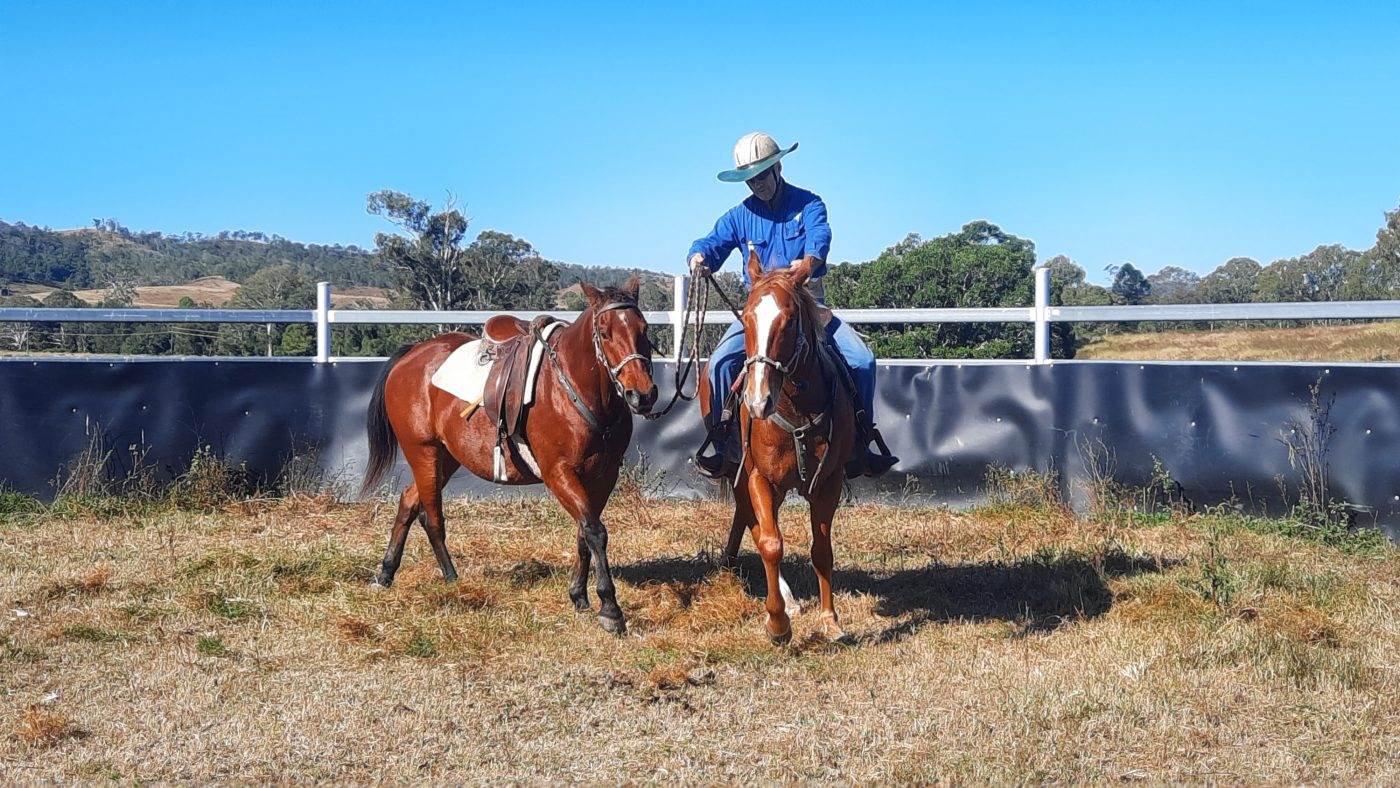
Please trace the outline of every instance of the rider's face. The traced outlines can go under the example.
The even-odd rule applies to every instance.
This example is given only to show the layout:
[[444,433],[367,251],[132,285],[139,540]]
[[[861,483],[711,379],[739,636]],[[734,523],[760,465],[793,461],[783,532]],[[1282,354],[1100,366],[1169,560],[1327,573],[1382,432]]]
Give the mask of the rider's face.
[[780,178],[781,164],[776,164],[762,174],[746,182],[752,193],[761,200],[768,201],[772,199],[776,193]]

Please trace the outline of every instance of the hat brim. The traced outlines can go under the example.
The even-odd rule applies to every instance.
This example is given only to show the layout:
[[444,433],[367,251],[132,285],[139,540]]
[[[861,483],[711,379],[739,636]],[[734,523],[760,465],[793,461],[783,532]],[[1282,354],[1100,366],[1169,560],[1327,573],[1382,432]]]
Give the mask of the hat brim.
[[790,147],[780,150],[764,158],[745,166],[723,171],[717,175],[718,180],[731,183],[746,182],[762,174],[776,164],[786,155],[797,149],[798,143],[794,142]]

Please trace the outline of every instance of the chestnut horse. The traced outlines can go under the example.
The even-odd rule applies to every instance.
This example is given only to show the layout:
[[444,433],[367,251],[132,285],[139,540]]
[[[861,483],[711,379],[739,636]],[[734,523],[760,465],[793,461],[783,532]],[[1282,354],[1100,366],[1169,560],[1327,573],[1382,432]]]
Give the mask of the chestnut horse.
[[[852,390],[823,333],[831,312],[816,302],[806,287],[816,260],[807,257],[788,268],[764,273],[757,255],[751,250],[747,265],[751,286],[742,314],[747,359],[736,384],[743,455],[733,487],[735,508],[724,560],[732,564],[746,527],[764,564],[767,580],[765,628],[773,642],[784,643],[791,637],[790,613],[797,607],[779,572],[784,549],[777,511],[789,491],[796,490],[809,501],[812,536],[811,558],[818,579],[823,626],[831,636],[841,636],[831,588],[832,553],[831,536],[832,520],[843,490],[845,465],[854,449],[855,422]],[[709,409],[708,375],[700,374],[702,416]]]
[[[543,484],[577,523],[577,554],[569,595],[579,613],[591,610],[586,587],[591,561],[596,563],[596,589],[600,602],[599,621],[606,630],[620,635],[627,628],[616,597],[607,554],[608,531],[600,517],[617,480],[632,431],[631,413],[647,414],[656,400],[646,322],[637,305],[638,280],[635,276],[621,289],[600,290],[583,283],[587,306],[577,320],[552,334],[536,383],[533,405],[528,406],[523,430],[524,444],[511,440],[511,451],[504,452],[505,484]],[[399,566],[411,522],[420,519],[445,580],[455,580],[457,575],[446,545],[441,490],[459,466],[492,481],[499,434],[493,416],[480,407],[464,418],[465,402],[429,384],[431,376],[452,352],[475,337],[454,331],[398,350],[385,364],[368,409],[370,460],[363,486],[372,488],[393,464],[397,442],[412,472],[413,480],[402,493],[376,584],[389,587]]]

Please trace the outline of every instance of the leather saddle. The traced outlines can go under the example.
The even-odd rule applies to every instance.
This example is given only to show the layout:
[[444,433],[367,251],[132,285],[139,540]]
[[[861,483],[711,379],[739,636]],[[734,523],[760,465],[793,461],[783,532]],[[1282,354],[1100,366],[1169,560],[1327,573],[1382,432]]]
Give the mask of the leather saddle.
[[509,315],[497,315],[489,319],[483,327],[483,352],[495,357],[485,388],[482,406],[496,424],[499,439],[504,442],[506,438],[517,435],[523,427],[524,400],[528,382],[531,348],[539,331],[557,320],[545,314],[528,323]]

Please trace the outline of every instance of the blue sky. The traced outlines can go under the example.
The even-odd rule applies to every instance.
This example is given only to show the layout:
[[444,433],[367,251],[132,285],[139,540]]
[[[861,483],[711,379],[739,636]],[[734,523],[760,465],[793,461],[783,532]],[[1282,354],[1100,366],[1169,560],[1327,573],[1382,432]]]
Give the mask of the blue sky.
[[132,228],[174,232],[255,229],[309,242],[370,244],[382,221],[363,212],[366,193],[390,186],[437,202],[452,191],[479,229],[495,228],[524,237],[554,260],[678,270],[688,245],[745,192],[714,180],[737,136],[756,128],[802,145],[785,163],[790,180],[824,195],[835,229],[833,260],[867,260],[911,231],[933,237],[982,217],[1035,241],[1041,257],[1068,253],[1100,280],[1107,264],[1132,262],[1149,271],[1174,264],[1203,272],[1237,254],[1267,262],[1330,242],[1369,248],[1386,211],[1400,205],[1399,3],[851,4],[663,4],[39,3],[0,0],[0,219],[68,228],[113,216]]

